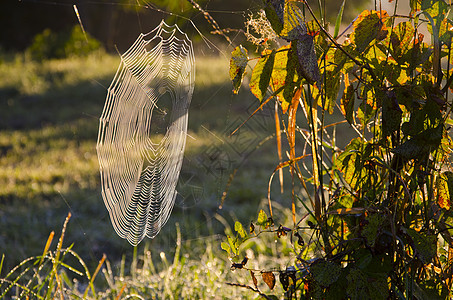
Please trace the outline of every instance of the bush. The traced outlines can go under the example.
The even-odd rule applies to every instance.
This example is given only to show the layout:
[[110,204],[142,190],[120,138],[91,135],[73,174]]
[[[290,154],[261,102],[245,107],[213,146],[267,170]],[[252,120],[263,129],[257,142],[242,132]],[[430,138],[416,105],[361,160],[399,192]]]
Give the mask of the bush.
[[[453,144],[448,132],[452,104],[450,90],[453,86],[451,44],[453,36],[453,23],[448,17],[448,5],[442,0],[411,1],[411,18],[407,21],[390,16],[384,11],[364,11],[353,21],[352,31],[342,43],[337,42],[342,8],[337,19],[334,36],[330,35],[307,4],[294,1],[267,1],[263,8],[266,13],[267,25],[260,19],[260,28],[272,28],[277,36],[287,41],[288,45],[263,50],[251,74],[250,89],[263,106],[271,100],[276,101],[276,133],[280,163],[273,174],[287,170],[292,180],[292,223],[279,225],[273,214],[271,191],[268,192],[269,212],[261,211],[248,232],[237,221],[234,235],[230,234],[222,245],[234,262],[232,268],[250,271],[250,284],[246,287],[269,299],[277,276],[287,299],[396,299],[444,299],[452,297],[453,254],[453,214],[451,207],[453,192],[453,176],[450,165]],[[285,268],[251,269],[243,257],[244,250],[251,240],[262,239],[265,234],[275,235],[275,240],[289,237],[293,246],[287,261],[296,261]],[[247,50],[240,45],[232,53],[229,73],[236,93],[240,87],[249,59]],[[345,122],[357,132],[342,152],[337,148],[334,128]],[[345,121],[328,124],[328,117],[337,107]],[[265,47],[272,44],[272,36],[263,33],[256,46]],[[432,44],[425,43],[419,27],[425,27],[432,35]],[[260,273],[269,290],[258,287],[256,273]],[[285,141],[289,160],[281,159]],[[314,19],[306,23],[305,11]],[[309,124],[309,130],[301,130],[303,123]]]
[[101,43],[86,32],[86,37],[79,25],[75,25],[70,31],[65,31],[58,33],[53,32],[49,29],[45,29],[42,33],[36,35],[31,46],[26,50],[33,59],[40,61],[47,59],[58,58],[67,58],[73,56],[86,56],[95,51],[102,49]]

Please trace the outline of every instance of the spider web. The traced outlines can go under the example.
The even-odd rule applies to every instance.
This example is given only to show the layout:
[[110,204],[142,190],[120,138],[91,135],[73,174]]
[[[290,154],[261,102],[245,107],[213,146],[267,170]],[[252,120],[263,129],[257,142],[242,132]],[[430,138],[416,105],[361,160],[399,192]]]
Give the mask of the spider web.
[[170,27],[163,20],[154,30],[147,34],[141,34],[129,49],[121,57],[121,61],[116,74],[109,88],[104,108],[100,120],[97,148],[101,177],[102,196],[109,213],[114,228],[120,237],[126,239],[135,246],[145,237],[154,238],[167,221],[174,204],[176,193],[176,187],[183,159],[187,130],[188,110],[194,87],[195,65],[192,44],[188,37],[175,25]]

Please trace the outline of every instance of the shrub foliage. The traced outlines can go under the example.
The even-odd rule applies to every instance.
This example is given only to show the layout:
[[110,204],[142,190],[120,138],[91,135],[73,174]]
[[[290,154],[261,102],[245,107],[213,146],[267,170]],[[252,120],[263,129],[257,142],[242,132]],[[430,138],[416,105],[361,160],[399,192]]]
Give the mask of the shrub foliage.
[[[236,235],[229,235],[222,245],[234,262],[232,268],[250,272],[250,288],[269,300],[277,276],[287,298],[363,299],[412,298],[431,299],[452,297],[453,259],[452,222],[453,175],[450,165],[452,142],[449,132],[453,82],[451,67],[453,60],[451,45],[453,34],[453,21],[449,17],[450,8],[444,0],[410,1],[410,15],[390,15],[384,10],[364,10],[353,22],[348,35],[338,36],[343,9],[339,11],[333,37],[305,2],[266,0],[263,8],[268,22],[278,36],[287,41],[286,45],[264,49],[254,65],[249,88],[263,105],[275,100],[276,133],[280,163],[273,174],[288,170],[292,179],[292,224],[279,225],[272,212],[272,199],[269,191],[269,213],[262,211],[247,231],[238,221],[235,226]],[[276,239],[290,238],[295,262],[283,269],[278,266],[272,269],[250,269],[242,251],[249,239],[261,239],[265,234],[275,235]],[[235,93],[239,89],[247,67],[248,51],[240,45],[232,53],[230,73]],[[331,128],[346,121],[357,134],[342,151],[338,149]],[[338,107],[344,121],[330,124],[326,120]],[[275,45],[264,36],[258,46]],[[302,131],[302,123],[301,113],[310,127]],[[428,29],[431,40],[422,34],[423,29]],[[283,148],[287,149],[288,158],[283,159]],[[261,277],[268,287],[258,285]]]
[[47,59],[58,58],[58,59],[71,57],[74,56],[86,56],[94,51],[102,49],[101,43],[87,33],[82,31],[79,25],[75,25],[70,31],[64,31],[60,33],[56,33],[46,28],[42,33],[38,34],[34,37],[33,42],[27,50],[32,59],[40,61]]

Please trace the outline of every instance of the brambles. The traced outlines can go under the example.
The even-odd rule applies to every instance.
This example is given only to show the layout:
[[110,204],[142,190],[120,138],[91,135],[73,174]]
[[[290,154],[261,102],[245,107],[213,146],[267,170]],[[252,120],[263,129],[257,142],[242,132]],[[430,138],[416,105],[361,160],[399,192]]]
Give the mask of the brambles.
[[[254,67],[249,88],[263,105],[271,100],[276,102],[276,136],[286,135],[288,160],[281,162],[274,172],[287,168],[292,179],[292,224],[276,226],[272,210],[271,189],[269,192],[270,226],[257,228],[258,222],[251,224],[252,232],[245,238],[239,234],[227,250],[231,256],[240,258],[242,244],[251,239],[261,239],[263,234],[274,234],[276,239],[290,238],[292,252],[285,253],[294,264],[283,271],[278,265],[273,270],[262,269],[261,272],[278,272],[285,297],[375,299],[400,298],[446,298],[452,296],[453,253],[451,197],[452,183],[450,161],[453,144],[448,131],[451,122],[452,52],[453,23],[448,17],[448,6],[443,0],[411,2],[411,13],[405,20],[382,11],[364,11],[352,22],[352,30],[341,44],[331,36],[305,2],[268,0],[264,8],[267,17],[275,32],[290,43],[278,49],[265,49]],[[337,148],[333,128],[344,122],[349,123],[358,136],[351,138],[343,152]],[[345,121],[328,124],[327,114],[340,113]],[[428,45],[421,31],[425,27],[432,36],[432,43]],[[282,153],[283,139],[277,137],[278,153]],[[308,122],[309,130],[301,130],[302,122]],[[253,286],[257,287],[256,278],[252,276]],[[295,209],[298,202],[305,209]],[[307,23],[306,12],[313,20]],[[306,120],[295,118],[302,113]],[[313,57],[318,64],[310,63]]]

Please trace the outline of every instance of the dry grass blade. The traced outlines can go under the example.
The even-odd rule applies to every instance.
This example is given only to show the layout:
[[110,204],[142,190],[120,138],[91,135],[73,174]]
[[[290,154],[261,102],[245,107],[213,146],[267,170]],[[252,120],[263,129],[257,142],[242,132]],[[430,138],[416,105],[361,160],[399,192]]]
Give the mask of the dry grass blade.
[[116,298],[116,300],[119,300],[127,285],[126,284],[125,282],[122,286],[122,287]]
[[[295,93],[292,102],[288,111],[288,129],[287,134],[290,147],[290,160],[293,160],[295,157],[295,142],[296,120],[296,116],[297,110],[303,87],[301,86]],[[292,190],[292,215],[293,223],[296,224],[296,210],[295,206],[294,183],[294,170],[295,169],[291,168]]]
[[[43,262],[45,255],[49,249],[51,244],[53,240],[54,234],[55,234],[53,230],[51,233],[50,233],[45,246],[41,259],[38,265],[41,265]],[[0,270],[1,272],[1,267]]]
[[[280,121],[278,111],[278,103],[276,100],[275,105],[275,125],[276,131],[277,147],[277,151],[280,164],[282,161],[282,149],[281,132]],[[283,187],[283,170],[279,170],[279,179],[281,192],[282,194],[284,190]]]
[[89,284],[85,290],[83,299],[84,297],[85,299],[87,295],[90,288],[90,286],[93,291],[93,294],[95,294],[93,282],[101,268],[104,263],[104,262],[106,259],[106,254],[103,254],[103,256],[99,262],[99,263],[95,271],[92,276]]
[[313,155],[311,154],[307,154],[289,160],[281,163],[275,168],[274,172],[275,172],[282,169],[283,168],[292,165],[292,164],[308,157],[310,157]]

